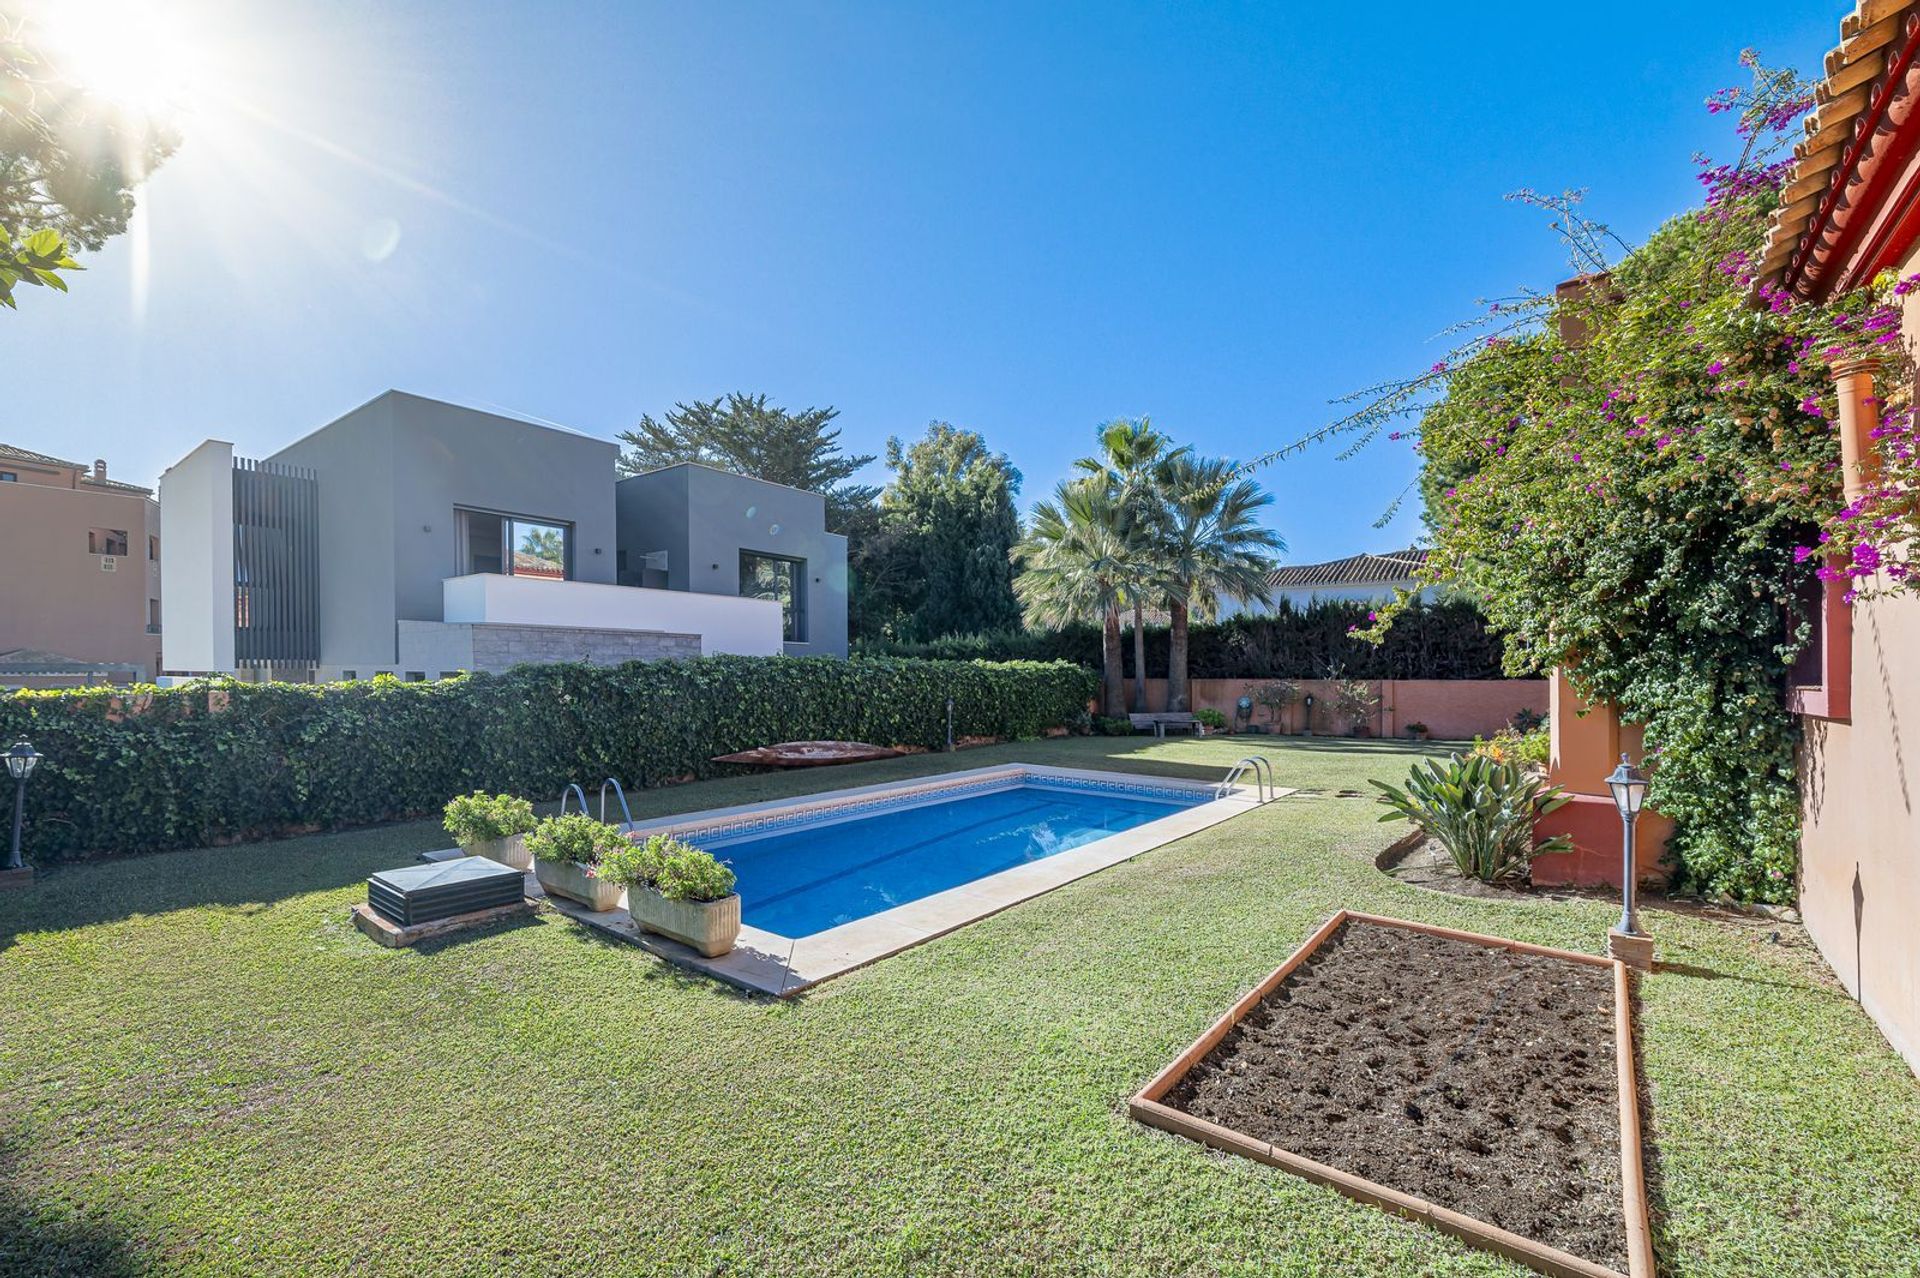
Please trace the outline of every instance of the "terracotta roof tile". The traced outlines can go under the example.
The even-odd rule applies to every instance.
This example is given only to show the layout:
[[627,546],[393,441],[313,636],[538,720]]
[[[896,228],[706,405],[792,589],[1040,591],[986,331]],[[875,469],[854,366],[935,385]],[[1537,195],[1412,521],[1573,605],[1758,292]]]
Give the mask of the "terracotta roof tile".
[[79,480],[85,486],[101,490],[151,495],[152,489],[112,479],[94,479],[90,465],[63,459],[0,442],[0,460],[10,460],[26,464],[72,469],[80,472]]
[[[1783,188],[1783,206],[1774,213],[1760,257],[1759,280],[1769,283],[1781,281],[1812,234],[1826,233],[1822,215],[1835,188],[1851,182],[1863,148],[1854,144],[1863,117],[1891,88],[1883,79],[1896,41],[1901,39],[1920,0],[1859,0],[1840,23],[1840,42],[1825,58],[1826,79],[1815,89],[1816,109],[1802,122],[1805,135],[1794,149],[1794,165]],[[1816,286],[1802,262],[1794,278],[1783,281],[1799,295],[1810,295]]]
[[1428,552],[1422,549],[1410,548],[1405,550],[1380,554],[1361,554],[1330,562],[1282,567],[1269,574],[1268,583],[1271,588],[1381,584],[1407,581],[1425,564]]

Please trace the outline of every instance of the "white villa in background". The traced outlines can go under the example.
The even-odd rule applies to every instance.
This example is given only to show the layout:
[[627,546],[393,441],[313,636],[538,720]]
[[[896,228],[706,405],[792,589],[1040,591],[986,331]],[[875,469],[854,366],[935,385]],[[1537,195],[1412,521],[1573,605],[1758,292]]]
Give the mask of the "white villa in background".
[[846,656],[846,538],[826,531],[823,496],[695,465],[678,465],[618,480],[616,444],[546,423],[390,391],[260,461],[237,459],[229,442],[207,440],[166,471],[160,482],[163,674],[168,680],[216,673],[296,681],[368,678],[385,672],[414,680],[551,661],[615,662],[718,654]]
[[1315,602],[1343,602],[1374,603],[1392,599],[1398,590],[1415,590],[1423,602],[1437,597],[1438,587],[1420,585],[1414,576],[1426,561],[1426,550],[1411,548],[1382,554],[1360,554],[1324,563],[1284,566],[1268,575],[1269,601],[1223,600],[1220,617],[1272,613],[1284,602],[1299,610]]

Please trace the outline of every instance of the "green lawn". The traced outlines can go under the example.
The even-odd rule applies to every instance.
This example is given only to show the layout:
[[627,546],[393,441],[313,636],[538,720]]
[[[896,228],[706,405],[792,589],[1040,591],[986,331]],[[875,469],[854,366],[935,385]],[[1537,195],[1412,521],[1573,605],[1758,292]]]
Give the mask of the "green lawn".
[[[1124,1098],[1338,906],[1353,907],[1591,950],[1612,918],[1604,903],[1514,904],[1440,896],[1385,879],[1370,859],[1396,833],[1364,799],[1287,799],[847,976],[788,1004],[744,997],[551,915],[413,951],[379,950],[346,921],[366,874],[446,842],[429,823],[60,869],[0,903],[0,1261],[5,1273],[263,1273],[1432,1275],[1519,1274],[1517,1267],[1278,1172],[1141,1128],[1124,1117]],[[1658,907],[1648,913],[1671,968],[1646,981],[1641,1021],[1652,1108],[1659,1249],[1672,1275],[1902,1275],[1920,1272],[1920,1088],[1793,928]],[[1094,739],[1018,745],[636,795],[636,817],[1015,759],[1213,777],[1250,743]],[[1282,783],[1334,791],[1405,773],[1408,749],[1383,743],[1271,742]]]

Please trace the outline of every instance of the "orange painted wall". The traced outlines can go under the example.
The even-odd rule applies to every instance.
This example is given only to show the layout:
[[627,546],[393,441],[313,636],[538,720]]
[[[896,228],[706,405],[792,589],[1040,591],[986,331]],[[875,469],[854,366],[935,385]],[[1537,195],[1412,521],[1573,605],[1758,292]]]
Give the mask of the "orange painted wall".
[[[1842,720],[1805,716],[1799,768],[1803,819],[1799,903],[1808,930],[1833,969],[1916,1072],[1920,1072],[1920,598],[1905,596],[1853,604],[1849,718]],[[1920,295],[1909,295],[1904,304],[1903,332],[1910,348],[1920,344]],[[1903,278],[1920,269],[1920,249],[1897,268]]]
[[[1541,838],[1565,834],[1575,843],[1573,852],[1535,857],[1530,878],[1537,885],[1620,886],[1623,867],[1623,829],[1618,810],[1604,780],[1615,768],[1623,751],[1643,767],[1644,743],[1640,726],[1622,722],[1610,706],[1592,706],[1580,698],[1563,672],[1556,671],[1551,682],[1552,750],[1549,763],[1549,779],[1572,795],[1570,803],[1537,819],[1536,832]],[[1651,809],[1643,810],[1636,828],[1636,876],[1639,881],[1663,881],[1668,875],[1661,859],[1673,824]]]
[[[1367,725],[1374,736],[1403,737],[1407,723],[1424,722],[1434,740],[1467,740],[1477,735],[1490,737],[1523,709],[1545,713],[1549,699],[1546,680],[1370,680],[1381,704]],[[1217,709],[1233,720],[1237,698],[1268,681],[1242,679],[1192,680],[1192,707]],[[1315,697],[1313,730],[1316,735],[1348,735],[1352,724],[1331,711],[1338,685],[1327,680],[1296,680],[1297,687]],[[1166,704],[1166,680],[1148,679],[1147,698],[1150,710],[1163,710]],[[1304,707],[1297,703],[1285,715],[1286,730],[1297,734],[1305,727]],[[1268,722],[1266,710],[1256,705],[1253,722],[1264,727]],[[1125,685],[1131,706],[1132,680]]]

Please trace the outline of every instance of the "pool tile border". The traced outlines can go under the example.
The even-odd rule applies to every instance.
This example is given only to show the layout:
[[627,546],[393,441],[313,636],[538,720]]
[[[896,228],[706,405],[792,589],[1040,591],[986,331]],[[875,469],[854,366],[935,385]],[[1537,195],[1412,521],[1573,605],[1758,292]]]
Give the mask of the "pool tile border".
[[[806,937],[792,938],[746,926],[732,952],[711,960],[676,942],[639,930],[625,907],[596,913],[565,899],[547,898],[555,909],[599,932],[749,991],[789,998],[813,986],[1220,823],[1259,805],[1251,790],[1238,786],[1230,793],[1058,855],[1019,866]],[[783,800],[684,814],[634,827],[633,834],[669,833],[805,816],[812,821],[851,803],[866,811],[881,803],[1022,784],[1027,781],[1063,780],[1132,792],[1212,795],[1212,783],[1013,763],[923,780],[852,788],[795,801]],[[529,897],[542,897],[536,878],[527,875]]]

